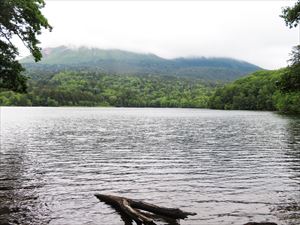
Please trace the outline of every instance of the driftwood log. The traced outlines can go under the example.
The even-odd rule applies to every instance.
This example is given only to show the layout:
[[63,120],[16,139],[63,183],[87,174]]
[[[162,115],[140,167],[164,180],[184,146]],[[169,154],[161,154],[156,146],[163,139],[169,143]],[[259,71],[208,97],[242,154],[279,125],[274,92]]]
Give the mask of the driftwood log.
[[123,216],[127,216],[129,221],[133,220],[138,224],[155,225],[154,218],[158,217],[154,215],[157,215],[164,220],[168,221],[172,220],[183,219],[187,218],[190,215],[196,215],[196,213],[188,212],[183,211],[177,208],[169,208],[157,206],[152,204],[137,200],[130,199],[128,198],[111,195],[96,194],[95,196],[101,201],[106,203],[113,207]]
[[[113,207],[120,214],[122,219],[125,223],[125,225],[132,225],[132,221],[135,221],[138,225],[142,224],[151,225],[155,225],[154,219],[158,219],[163,220],[173,225],[179,225],[177,219],[184,219],[191,215],[196,215],[196,213],[188,212],[183,211],[177,208],[170,208],[162,207],[148,203],[139,200],[135,200],[123,197],[111,195],[95,194],[96,197],[101,201]],[[249,222],[243,225],[277,225],[276,223],[270,222]]]
[[244,224],[245,225],[278,225],[276,223],[270,222],[251,222]]

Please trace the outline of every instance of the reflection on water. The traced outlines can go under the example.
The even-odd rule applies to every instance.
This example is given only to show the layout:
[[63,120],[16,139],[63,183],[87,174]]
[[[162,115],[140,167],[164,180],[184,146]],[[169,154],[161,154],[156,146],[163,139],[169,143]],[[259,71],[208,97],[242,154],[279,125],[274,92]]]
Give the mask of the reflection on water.
[[296,190],[293,196],[287,196],[283,195],[282,203],[274,207],[274,211],[277,211],[277,215],[284,221],[289,221],[289,224],[295,224],[295,225],[300,223],[300,164],[300,117],[293,117],[288,118],[288,126],[286,127],[288,136],[287,135],[286,145],[288,146],[285,150],[286,157],[287,157],[289,162],[286,169],[292,172],[289,175],[291,180],[295,180]]
[[187,211],[196,211],[197,215],[179,223],[191,225],[241,224],[251,221],[272,221],[285,225],[293,225],[300,224],[300,215],[299,211],[300,199],[300,119],[267,112],[223,111],[188,109],[59,108],[12,108],[2,107],[1,112],[0,188],[0,224],[6,222],[12,224],[47,224],[51,225],[84,224],[123,225],[124,222],[115,210],[100,202],[94,197],[94,193],[110,193],[140,199],[167,207],[179,207]]

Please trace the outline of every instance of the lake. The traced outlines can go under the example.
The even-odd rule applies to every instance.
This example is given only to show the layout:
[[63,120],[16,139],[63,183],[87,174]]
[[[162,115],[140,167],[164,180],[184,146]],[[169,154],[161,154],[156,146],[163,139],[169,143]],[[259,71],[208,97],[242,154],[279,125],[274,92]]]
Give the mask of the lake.
[[180,222],[183,225],[240,225],[252,221],[271,221],[284,225],[300,225],[300,119],[296,117],[289,117],[270,112],[226,111],[191,109],[114,108],[81,108],[71,107],[51,108],[1,107],[0,192],[0,223],[46,225],[124,225],[120,216],[111,208],[95,198],[94,193],[114,194],[144,200],[161,206],[176,207],[198,214]]

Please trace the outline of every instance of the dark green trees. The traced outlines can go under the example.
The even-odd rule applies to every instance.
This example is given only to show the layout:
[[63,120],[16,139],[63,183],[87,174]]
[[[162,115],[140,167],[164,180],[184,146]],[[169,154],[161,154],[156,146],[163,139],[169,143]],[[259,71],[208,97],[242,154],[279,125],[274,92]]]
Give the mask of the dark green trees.
[[282,92],[287,93],[287,92],[300,91],[300,45],[294,47],[291,54],[291,59],[288,61],[291,63],[290,65],[279,81],[278,84],[278,86]]
[[269,110],[271,111],[276,110],[276,103],[273,98],[276,92],[276,82],[284,71],[285,70],[279,70],[277,71],[259,71],[252,74],[246,77],[239,79],[232,83],[226,85],[220,88],[214,93],[210,99],[209,104],[210,108],[221,109],[246,110]]
[[19,38],[30,51],[36,61],[40,60],[42,56],[40,49],[38,46],[39,42],[37,36],[43,28],[51,30],[52,29],[47,20],[42,14],[40,10],[45,4],[43,0],[1,0],[0,3],[0,89],[6,89],[21,92],[26,92],[26,78],[21,75],[23,68],[16,59],[19,53],[17,47],[12,42],[12,38],[15,36]]
[[[289,60],[290,64],[287,71],[286,72],[282,77],[278,84],[282,92],[286,93],[296,91],[300,91],[300,45],[296,45],[293,49],[291,53],[291,59]],[[283,13],[281,16],[285,21],[287,26],[290,28],[296,27],[299,25],[300,17],[300,0],[298,0],[294,6],[292,7],[287,7],[283,9]]]
[[285,20],[286,24],[289,28],[296,27],[298,26],[300,18],[300,13],[299,15],[300,9],[300,1],[298,0],[293,7],[286,7],[283,9],[281,17]]
[[23,105],[46,106],[106,106],[139,107],[197,107],[202,108],[207,107],[208,98],[212,89],[209,85],[200,80],[185,78],[167,77],[150,75],[146,76],[122,75],[117,75],[87,72],[69,72],[65,71],[52,75],[48,77],[42,74],[39,79],[31,79],[29,83],[28,94],[21,94],[10,91],[0,93],[0,105]]

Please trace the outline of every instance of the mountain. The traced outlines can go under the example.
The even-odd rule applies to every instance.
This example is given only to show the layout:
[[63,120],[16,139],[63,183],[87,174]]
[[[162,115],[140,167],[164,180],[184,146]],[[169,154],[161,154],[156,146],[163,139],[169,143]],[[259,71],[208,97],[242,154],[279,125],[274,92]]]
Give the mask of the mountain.
[[237,60],[229,58],[207,58],[203,57],[185,58],[165,59],[152,54],[144,54],[118,50],[107,50],[83,47],[77,48],[71,48],[64,46],[53,48],[47,48],[43,50],[43,57],[42,61],[35,64],[31,55],[20,60],[20,61],[29,72],[29,74],[51,73],[55,73],[66,70],[79,71],[95,71],[123,75],[121,74],[142,75],[159,75],[166,76],[189,77],[197,78],[205,80],[210,80],[231,81],[250,73],[262,69],[257,66],[244,61]]

